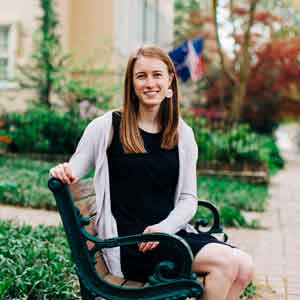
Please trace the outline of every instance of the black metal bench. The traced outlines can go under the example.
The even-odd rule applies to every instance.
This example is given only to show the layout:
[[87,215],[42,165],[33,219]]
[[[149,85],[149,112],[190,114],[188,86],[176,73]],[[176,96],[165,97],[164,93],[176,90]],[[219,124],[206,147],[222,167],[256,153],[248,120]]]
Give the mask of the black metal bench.
[[[203,283],[199,274],[192,273],[192,253],[189,247],[184,240],[175,235],[160,233],[144,234],[108,239],[101,239],[97,237],[93,223],[95,215],[89,213],[95,203],[95,193],[91,179],[83,180],[75,184],[68,185],[62,184],[59,180],[51,178],[48,183],[49,188],[54,194],[70,247],[76,270],[79,279],[82,299],[89,300],[95,299],[99,297],[112,300],[125,300],[142,299],[153,300],[168,299],[170,300],[185,299],[192,296],[202,300],[203,290]],[[175,264],[169,261],[162,261],[156,266],[154,274],[150,276],[148,282],[136,282],[110,274],[102,257],[101,249],[135,244],[148,241],[158,241],[167,245],[173,253],[177,253],[178,259]],[[218,212],[212,204],[206,201],[198,201],[199,205],[209,209],[213,216],[213,223],[209,225],[207,221],[201,220],[196,221],[194,225],[200,233],[202,227],[209,228],[204,232],[213,233],[223,233]]]

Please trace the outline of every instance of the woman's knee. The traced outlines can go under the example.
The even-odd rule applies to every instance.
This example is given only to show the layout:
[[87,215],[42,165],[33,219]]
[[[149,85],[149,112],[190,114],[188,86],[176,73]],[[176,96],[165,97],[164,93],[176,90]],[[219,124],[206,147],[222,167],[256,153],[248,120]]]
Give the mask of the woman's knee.
[[248,254],[238,249],[235,249],[235,255],[237,263],[239,266],[239,270],[237,275],[236,280],[240,286],[245,287],[246,287],[253,277],[254,273],[254,265],[252,257]]
[[234,249],[225,245],[217,244],[209,244],[202,249],[196,256],[193,265],[193,271],[198,272],[210,273],[214,272],[225,278],[231,282],[235,281],[239,269],[239,265],[236,259],[233,251]]

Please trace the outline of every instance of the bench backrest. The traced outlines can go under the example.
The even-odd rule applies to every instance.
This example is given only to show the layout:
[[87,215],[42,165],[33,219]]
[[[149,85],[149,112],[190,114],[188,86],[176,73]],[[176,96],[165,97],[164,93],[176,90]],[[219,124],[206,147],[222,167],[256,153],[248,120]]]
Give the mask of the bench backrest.
[[[77,206],[83,216],[85,216],[90,220],[90,224],[84,227],[86,230],[93,235],[97,234],[95,223],[96,213],[95,214],[96,209],[95,207],[96,203],[95,192],[92,179],[85,179],[72,184],[68,186],[70,191],[76,206]],[[110,274],[104,260],[101,252],[99,250],[95,256],[96,260],[96,271],[104,277]],[[87,241],[87,245],[90,250],[93,245],[91,242]]]
[[[95,223],[96,215],[96,198],[95,191],[92,178],[89,179],[85,179],[69,185],[69,189],[76,205],[80,211],[81,214],[89,218],[90,224],[86,227],[87,231],[96,236],[97,232]],[[116,284],[128,287],[143,287],[144,283],[129,280],[116,276],[110,274],[103,257],[102,252],[98,251],[95,257],[96,259],[96,263],[95,267],[97,272],[106,280],[112,284]],[[90,250],[93,244],[88,241],[87,245]]]

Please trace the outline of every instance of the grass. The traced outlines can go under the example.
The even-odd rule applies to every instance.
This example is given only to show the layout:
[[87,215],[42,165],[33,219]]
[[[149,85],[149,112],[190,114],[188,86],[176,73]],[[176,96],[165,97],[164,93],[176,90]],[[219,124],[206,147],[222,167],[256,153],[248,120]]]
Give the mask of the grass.
[[42,208],[51,210],[55,210],[55,201],[47,186],[49,169],[55,164],[52,163],[39,161],[22,158],[16,159],[0,156],[0,202],[3,203],[27,207]]
[[70,252],[62,227],[53,227],[39,226],[34,229],[30,226],[17,226],[9,222],[0,221],[0,299],[11,300],[23,300],[27,299],[36,300],[68,300],[79,299],[78,294],[78,284],[71,259]]
[[[252,226],[255,224],[248,224],[241,211],[254,211],[261,212],[263,211],[268,189],[267,185],[250,183],[225,177],[220,177],[198,176],[198,198],[208,200],[216,204],[219,209],[223,223],[228,226]],[[205,214],[200,208],[196,216],[198,217],[205,216]]]

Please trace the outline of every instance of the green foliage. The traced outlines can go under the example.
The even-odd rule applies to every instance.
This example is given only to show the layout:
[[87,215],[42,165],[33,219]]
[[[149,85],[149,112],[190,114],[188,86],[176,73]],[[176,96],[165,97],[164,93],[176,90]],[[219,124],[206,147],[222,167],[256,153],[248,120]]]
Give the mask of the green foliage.
[[63,114],[47,108],[43,106],[34,106],[23,113],[17,112],[8,113],[3,116],[5,130],[7,135],[11,138],[12,142],[7,146],[10,151],[21,153],[31,152],[40,153],[53,153],[68,154],[73,153],[81,135],[89,120],[75,119],[71,113],[69,112]]
[[[220,177],[198,176],[198,195],[199,199],[206,199],[215,203],[220,210],[222,221],[226,226],[251,226],[246,221],[241,212],[242,210],[249,211],[255,211],[262,212],[264,209],[264,204],[267,197],[267,186],[265,185],[249,183],[230,178]],[[204,216],[200,208],[197,214],[197,217]]]
[[276,143],[275,138],[271,135],[262,135],[261,137],[260,135],[261,153],[260,151],[261,156],[261,160],[267,165],[268,169],[270,175],[274,175],[276,172],[284,167],[284,161],[280,153]]
[[70,252],[62,227],[53,227],[39,226],[34,229],[30,226],[23,226],[19,227],[8,222],[0,221],[0,299],[11,300],[21,299],[40,300],[54,300],[64,300],[79,299],[78,292],[78,285],[72,262],[70,256]]
[[39,25],[36,33],[35,44],[35,50],[32,55],[30,64],[19,68],[21,75],[19,79],[21,87],[24,88],[35,89],[38,94],[38,100],[45,105],[50,106],[50,94],[63,76],[62,71],[64,65],[69,56],[62,54],[62,48],[60,42],[59,35],[57,34],[58,24],[58,18],[54,8],[54,0],[39,0],[42,12],[42,16],[38,18]]
[[203,118],[188,116],[186,118],[189,125],[193,128],[199,151],[199,163],[227,163],[233,165],[241,165],[244,163],[256,164],[260,162],[265,164],[268,168],[269,173],[272,175],[277,170],[283,167],[284,162],[280,154],[274,138],[272,135],[260,135],[252,131],[248,124],[237,124],[225,130],[217,129],[213,129],[209,127],[207,121]]
[[47,187],[47,181],[49,177],[48,173],[50,168],[53,166],[53,163],[31,160],[23,158],[24,159],[14,159],[0,156],[0,202],[15,205],[29,207],[49,209],[54,210],[56,207],[54,199]]
[[199,162],[210,162],[214,161],[230,163],[255,162],[260,161],[261,156],[260,151],[260,143],[257,134],[251,132],[249,126],[244,124],[234,126],[226,130],[215,129],[211,129],[208,125],[205,119],[201,118],[190,117],[187,120],[194,130],[196,140],[199,150]]

